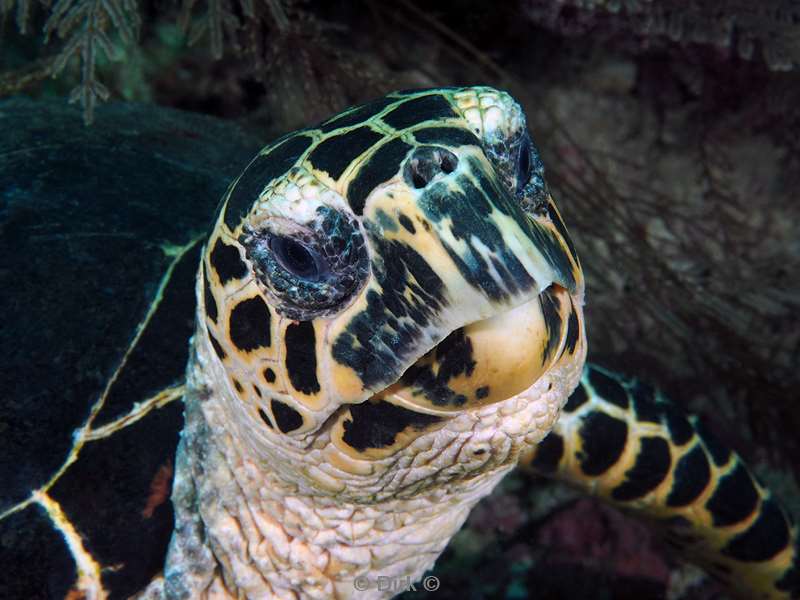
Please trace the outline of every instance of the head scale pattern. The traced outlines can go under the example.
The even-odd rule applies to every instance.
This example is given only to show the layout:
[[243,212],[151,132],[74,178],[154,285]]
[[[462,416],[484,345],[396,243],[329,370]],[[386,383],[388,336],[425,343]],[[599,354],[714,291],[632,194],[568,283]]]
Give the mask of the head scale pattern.
[[544,182],[542,163],[527,131],[523,111],[509,95],[487,87],[402,91],[349,110],[312,128],[289,134],[262,150],[229,189],[222,201],[204,256],[201,298],[209,342],[227,385],[230,416],[247,442],[262,448],[333,446],[341,456],[375,459],[389,456],[426,432],[448,425],[450,419],[517,396],[558,365],[583,361],[582,275],[574,250]]

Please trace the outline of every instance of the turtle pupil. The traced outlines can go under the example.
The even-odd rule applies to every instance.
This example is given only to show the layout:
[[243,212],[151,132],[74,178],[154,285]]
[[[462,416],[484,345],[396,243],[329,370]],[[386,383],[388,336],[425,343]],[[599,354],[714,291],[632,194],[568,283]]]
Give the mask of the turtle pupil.
[[271,239],[269,245],[277,260],[286,270],[298,277],[310,280],[317,280],[319,273],[318,266],[314,256],[311,251],[302,244],[289,238],[276,236]]

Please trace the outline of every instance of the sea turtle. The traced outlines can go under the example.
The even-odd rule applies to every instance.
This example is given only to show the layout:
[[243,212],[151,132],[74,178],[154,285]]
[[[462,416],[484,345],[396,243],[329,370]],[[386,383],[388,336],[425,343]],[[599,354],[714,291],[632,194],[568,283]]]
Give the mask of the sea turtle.
[[[421,579],[473,508],[517,464],[563,479],[658,521],[669,539],[744,598],[800,598],[796,529],[774,498],[751,475],[738,457],[648,386],[585,363],[583,277],[576,253],[544,180],[542,164],[519,105],[508,94],[485,86],[399,92],[348,110],[313,127],[287,134],[260,151],[223,195],[207,238],[185,227],[181,244],[159,246],[168,267],[151,292],[156,299],[88,417],[82,414],[65,462],[3,511],[0,534],[24,545],[20,528],[35,521],[40,561],[74,575],[49,582],[75,597],[125,597],[143,588],[142,598],[383,598],[394,591],[376,584],[383,578]],[[176,320],[162,317],[170,292],[190,278],[196,256],[196,316],[185,380],[125,409],[109,404],[111,385],[134,385],[150,372],[128,373],[143,337],[163,337]],[[174,528],[167,552],[164,539],[132,540],[164,504],[173,469]],[[104,503],[133,477],[150,485],[137,510]],[[170,462],[177,401],[183,396],[185,420],[174,462]],[[63,541],[76,568],[46,555]],[[102,459],[123,461],[94,479],[87,479]],[[170,196],[159,193],[149,205],[171,212]],[[171,184],[163,173],[147,173],[156,190]],[[3,191],[8,199],[31,194],[17,187]],[[126,163],[121,179],[146,166]],[[126,438],[113,452],[93,448]],[[34,573],[39,566],[17,558],[15,564]],[[103,498],[93,509],[74,499]],[[60,536],[46,537],[43,516]],[[188,295],[173,294],[176,302],[192,303]],[[210,181],[194,182],[191,196]],[[141,452],[147,465],[130,465]],[[95,211],[89,200],[73,206]],[[150,444],[167,450],[152,456]]]

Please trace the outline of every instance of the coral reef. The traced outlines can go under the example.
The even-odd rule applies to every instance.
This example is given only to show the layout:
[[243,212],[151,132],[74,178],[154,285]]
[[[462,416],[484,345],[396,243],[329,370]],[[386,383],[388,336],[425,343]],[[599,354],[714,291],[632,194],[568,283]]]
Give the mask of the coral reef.
[[800,37],[796,28],[800,22],[800,4],[791,0],[773,0],[762,2],[742,0],[529,0],[524,3],[527,14],[534,20],[565,35],[598,34],[603,36],[635,34],[636,42],[643,47],[648,47],[666,38],[674,42],[702,44],[728,50],[747,60],[763,58],[772,70],[792,70],[800,66]]

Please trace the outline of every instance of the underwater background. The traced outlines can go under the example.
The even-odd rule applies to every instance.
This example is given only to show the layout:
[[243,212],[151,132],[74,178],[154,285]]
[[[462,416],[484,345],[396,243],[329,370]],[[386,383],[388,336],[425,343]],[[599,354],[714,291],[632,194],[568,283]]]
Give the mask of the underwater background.
[[[191,184],[210,193],[201,203],[172,199],[190,184],[154,176],[142,197],[163,194],[154,208],[168,229],[180,220],[189,232],[210,221],[218,196],[259,145],[358,103],[397,89],[482,84],[508,89],[524,106],[556,200],[578,248],[587,280],[587,322],[591,360],[658,385],[677,403],[706,419],[713,431],[742,455],[796,516],[800,511],[797,477],[800,472],[800,367],[800,3],[791,1],[677,0],[528,0],[487,2],[222,0],[172,2],[119,0],[1,0],[0,98],[22,95],[36,100],[24,107],[32,124],[39,106],[58,116],[35,125],[44,144],[55,127],[103,146],[119,142],[112,118],[147,123],[154,146],[169,143],[178,157],[181,143],[166,140],[177,125],[152,105],[202,113],[237,125],[226,147],[239,144],[241,157],[214,148],[225,128],[202,139],[219,170],[212,184]],[[720,597],[711,582],[695,583],[696,572],[679,565],[648,530],[630,518],[561,487],[513,475],[477,507],[432,571],[442,582],[437,592],[409,591],[407,598],[659,598],[685,578],[685,598]],[[20,331],[37,326],[15,319],[36,305],[4,290],[2,304],[12,323],[2,328],[1,390],[21,406],[0,415],[0,434],[42,459],[39,468],[50,473],[60,457],[46,436],[51,429],[35,403],[46,380],[29,363],[53,360],[35,350],[56,348],[78,382],[71,393],[93,396],[113,370],[92,360],[100,350],[68,350],[81,332],[51,326],[52,337],[21,344]],[[47,231],[40,239],[19,239],[19,228],[41,220],[7,194],[0,198],[0,236],[4,256],[18,258],[26,243],[25,260],[0,266],[0,285],[15,290],[22,265],[35,252],[42,273],[52,273],[63,252],[51,240],[70,231]],[[6,499],[17,502],[28,488],[11,460],[0,456]],[[157,284],[137,258],[126,269],[130,297]],[[0,530],[0,553],[21,543],[14,529]],[[10,149],[17,122],[0,118],[0,135]],[[109,252],[106,242],[82,240],[80,254]],[[175,340],[188,339],[192,326],[181,314],[182,329],[174,329]],[[65,433],[75,426],[67,414],[51,417]],[[76,307],[105,292],[101,289],[75,296]],[[51,281],[54,297],[77,281]],[[125,326],[106,313],[107,332]],[[113,251],[136,254],[136,239]],[[120,392],[129,400],[144,392],[132,386]],[[121,100],[145,104],[129,110],[114,104]],[[122,187],[140,174],[118,173]],[[79,206],[68,218],[92,218]],[[153,457],[147,481],[162,464]],[[186,362],[183,346],[172,360]],[[168,502],[159,518],[169,524]],[[8,586],[6,597],[25,597]],[[115,168],[98,158],[97,169]],[[40,282],[29,298],[41,298]],[[0,554],[0,568],[12,560]]]

